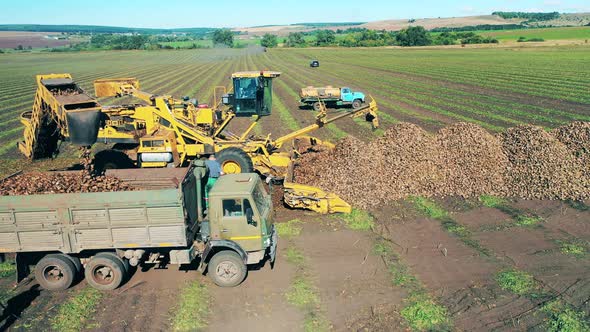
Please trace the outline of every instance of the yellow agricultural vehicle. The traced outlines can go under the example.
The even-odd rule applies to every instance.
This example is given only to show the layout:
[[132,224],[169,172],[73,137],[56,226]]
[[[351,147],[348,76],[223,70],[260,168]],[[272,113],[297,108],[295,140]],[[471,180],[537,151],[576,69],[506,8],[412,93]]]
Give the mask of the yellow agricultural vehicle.
[[[103,106],[95,99],[89,96],[77,85],[69,74],[37,75],[38,87],[32,111],[21,114],[21,122],[25,125],[24,140],[17,145],[24,155],[31,159],[50,157],[58,153],[58,141],[69,141],[75,145],[88,147],[98,142],[112,144],[114,148],[98,152],[95,157],[95,169],[142,167],[179,167],[187,165],[189,161],[215,153],[225,173],[251,172],[255,170],[269,179],[284,180],[291,160],[291,153],[282,149],[284,145],[341,118],[363,116],[377,126],[377,107],[374,101],[363,107],[328,118],[324,107],[313,124],[273,140],[269,134],[264,138],[251,137],[250,133],[260,118],[271,114],[272,104],[272,81],[281,74],[270,70],[233,73],[230,94],[223,88],[215,88],[215,104],[210,107],[185,98],[179,100],[167,95],[156,95],[142,91],[138,80],[133,78],[99,79],[94,82],[95,97],[118,97],[128,95],[143,100],[142,104]],[[234,117],[250,117],[255,119],[245,132],[238,136],[224,131]],[[331,198],[318,189],[317,196],[324,200]],[[319,139],[308,137],[310,144],[323,144]],[[315,208],[319,212],[335,212],[332,208]],[[298,190],[297,184],[290,182],[292,192]],[[301,196],[310,196],[306,187]],[[327,206],[342,205],[338,202]]]

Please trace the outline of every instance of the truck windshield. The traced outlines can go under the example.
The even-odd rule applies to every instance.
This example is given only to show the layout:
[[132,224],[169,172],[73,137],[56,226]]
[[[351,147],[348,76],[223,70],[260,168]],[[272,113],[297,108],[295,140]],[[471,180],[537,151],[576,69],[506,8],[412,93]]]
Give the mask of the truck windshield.
[[266,191],[262,183],[263,182],[259,182],[255,189],[253,193],[253,197],[258,210],[261,215],[265,215],[267,211],[269,208],[269,201],[268,197],[269,195]]

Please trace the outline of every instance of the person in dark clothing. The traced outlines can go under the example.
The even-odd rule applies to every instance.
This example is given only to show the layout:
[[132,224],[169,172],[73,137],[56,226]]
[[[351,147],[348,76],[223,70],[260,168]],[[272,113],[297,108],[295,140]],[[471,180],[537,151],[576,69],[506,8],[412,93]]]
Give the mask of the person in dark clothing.
[[215,155],[211,154],[209,158],[205,163],[209,171],[209,175],[207,183],[205,187],[205,206],[208,210],[209,203],[208,200],[208,196],[209,192],[213,187],[218,178],[222,175],[224,175],[220,163],[216,160]]

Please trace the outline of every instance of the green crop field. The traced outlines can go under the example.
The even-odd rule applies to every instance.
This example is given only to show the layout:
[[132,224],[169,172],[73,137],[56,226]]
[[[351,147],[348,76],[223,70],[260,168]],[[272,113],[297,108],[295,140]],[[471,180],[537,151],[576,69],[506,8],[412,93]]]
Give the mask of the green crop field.
[[548,28],[527,29],[492,31],[477,31],[475,32],[486,36],[490,36],[495,38],[502,42],[515,41],[522,37],[529,39],[532,38],[542,38],[547,41],[554,40],[585,40],[590,39],[590,27],[585,26],[583,27],[570,27]]
[[[203,102],[211,102],[213,86],[228,85],[231,72],[242,70],[273,69],[283,73],[275,85],[274,113],[262,121],[258,133],[272,132],[275,136],[314,122],[314,112],[298,109],[298,92],[301,87],[312,85],[349,86],[374,97],[379,104],[383,128],[402,120],[412,122],[432,131],[452,122],[465,121],[476,123],[492,131],[524,123],[531,123],[551,128],[576,120],[590,121],[590,47],[564,47],[479,49],[389,49],[383,48],[361,49],[271,49],[263,53],[259,48],[164,51],[113,51],[57,54],[0,54],[0,153],[12,157],[17,156],[15,145],[21,138],[22,132],[18,114],[31,108],[35,91],[35,74],[69,72],[91,95],[93,79],[113,77],[137,77],[145,91],[171,94],[175,96],[193,95]],[[369,139],[380,132],[371,133],[362,121],[344,120],[316,133],[320,137],[334,140],[349,135],[355,135],[362,139]],[[321,60],[320,68],[308,68],[311,58]],[[114,102],[110,99],[102,103]]]

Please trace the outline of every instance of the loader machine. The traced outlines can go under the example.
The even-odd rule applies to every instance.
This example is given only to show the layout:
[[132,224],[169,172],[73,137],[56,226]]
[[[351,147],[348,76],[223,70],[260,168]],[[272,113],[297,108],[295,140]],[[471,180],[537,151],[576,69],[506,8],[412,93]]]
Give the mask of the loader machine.
[[[96,98],[109,97],[133,96],[143,102],[127,105],[103,106],[94,98],[86,94],[75,82],[69,74],[37,75],[37,89],[33,110],[22,113],[21,121],[24,125],[24,140],[18,143],[19,150],[29,159],[47,158],[58,154],[59,141],[68,141],[77,146],[88,147],[96,143],[113,144],[112,148],[98,152],[95,156],[95,169],[101,171],[109,168],[150,167],[185,167],[189,162],[215,153],[225,174],[257,172],[269,180],[282,181],[287,177],[293,154],[282,147],[296,139],[307,140],[309,144],[324,144],[320,140],[305,135],[330,123],[346,117],[364,117],[373,124],[374,129],[378,126],[377,107],[375,100],[363,107],[328,118],[325,107],[318,113],[315,123],[273,140],[269,134],[265,137],[255,137],[250,134],[260,119],[272,113],[272,80],[280,76],[280,72],[268,71],[247,71],[232,74],[232,86],[228,89],[219,86],[214,89],[214,104],[209,106],[187,98],[178,99],[168,95],[157,95],[142,91],[138,79],[132,78],[99,79],[93,82]],[[309,208],[323,213],[350,210],[350,206],[344,209],[335,207],[346,203],[318,189],[303,187],[289,181],[291,197],[292,206]],[[251,124],[240,136],[224,130],[235,117],[248,117],[253,119]],[[299,204],[306,197],[323,204]]]

